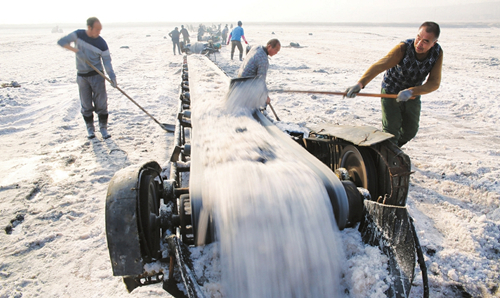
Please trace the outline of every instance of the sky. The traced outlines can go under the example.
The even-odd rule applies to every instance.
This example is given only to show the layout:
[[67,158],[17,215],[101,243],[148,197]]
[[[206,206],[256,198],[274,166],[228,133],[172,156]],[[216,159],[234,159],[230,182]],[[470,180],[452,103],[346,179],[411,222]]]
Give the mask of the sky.
[[386,22],[391,23],[400,22],[416,22],[420,23],[423,19],[428,20],[457,22],[500,21],[500,0],[429,0],[411,1],[389,0],[318,0],[300,1],[278,0],[271,1],[265,0],[243,1],[230,0],[208,1],[177,1],[153,0],[133,1],[104,0],[94,5],[83,5],[61,0],[18,0],[10,10],[5,4],[0,12],[0,24],[45,24],[84,23],[89,16],[96,16],[104,23],[169,22],[236,22],[240,20],[247,22]]

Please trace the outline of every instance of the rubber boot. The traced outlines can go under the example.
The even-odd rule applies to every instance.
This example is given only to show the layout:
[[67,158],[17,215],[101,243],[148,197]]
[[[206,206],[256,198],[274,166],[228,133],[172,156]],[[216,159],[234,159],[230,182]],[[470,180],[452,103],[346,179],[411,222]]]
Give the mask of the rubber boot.
[[86,124],[88,136],[87,137],[88,139],[92,139],[95,138],[95,133],[94,120],[93,115],[89,116],[83,116],[84,120]]
[[107,131],[108,114],[104,114],[102,115],[98,115],[99,119],[99,126],[101,134],[103,138],[103,139],[107,139],[111,137],[110,133],[109,135]]

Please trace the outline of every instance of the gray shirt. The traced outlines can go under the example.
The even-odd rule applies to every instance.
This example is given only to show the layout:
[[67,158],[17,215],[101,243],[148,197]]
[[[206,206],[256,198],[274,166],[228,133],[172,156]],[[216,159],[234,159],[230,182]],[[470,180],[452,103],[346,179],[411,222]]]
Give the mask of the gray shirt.
[[247,55],[240,68],[238,73],[238,77],[259,77],[265,81],[266,79],[268,69],[269,65],[268,55],[263,46],[253,46]]
[[[111,80],[115,80],[116,76],[112,67],[110,54],[108,46],[104,39],[100,36],[96,38],[92,38],[87,35],[85,30],[79,29],[60,39],[57,43],[61,46],[64,46],[73,42],[75,43],[75,48],[82,52],[88,61],[95,67],[101,71],[103,70],[103,63],[107,74]],[[76,61],[76,67],[79,74],[85,74],[94,71],[92,68],[83,61],[77,58]]]

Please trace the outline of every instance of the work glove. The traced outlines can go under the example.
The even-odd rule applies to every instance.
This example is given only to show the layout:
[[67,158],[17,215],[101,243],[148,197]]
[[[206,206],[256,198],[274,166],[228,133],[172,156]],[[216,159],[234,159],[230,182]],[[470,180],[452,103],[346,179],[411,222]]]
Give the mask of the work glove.
[[112,79],[111,80],[111,86],[115,88],[117,88],[117,82],[116,78]]
[[396,100],[398,102],[405,102],[412,97],[413,93],[413,91],[409,89],[406,89],[399,92],[397,97]]
[[361,90],[361,86],[358,82],[357,84],[350,87],[346,89],[346,95],[343,96],[343,98],[348,97],[348,98],[352,98],[356,97],[357,93],[359,93]]

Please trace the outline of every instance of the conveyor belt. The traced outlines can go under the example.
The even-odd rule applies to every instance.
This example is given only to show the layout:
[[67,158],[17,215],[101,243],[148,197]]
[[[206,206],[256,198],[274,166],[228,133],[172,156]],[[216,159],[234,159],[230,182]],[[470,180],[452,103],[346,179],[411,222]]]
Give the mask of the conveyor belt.
[[[224,97],[229,84],[230,79],[206,57],[197,55],[188,56],[192,116],[191,161],[190,196],[193,210],[192,211],[193,226],[197,229],[199,235],[195,235],[195,244],[202,244],[205,240],[205,233],[209,227],[210,213],[206,205],[204,209],[202,189],[203,183],[204,164],[211,163],[202,152],[208,150],[202,143],[202,136],[210,134],[212,129],[216,130],[216,122],[209,125],[205,122],[205,113],[217,113],[207,108],[219,104]],[[260,129],[267,134],[266,139],[280,142],[282,146],[286,147],[289,160],[300,162],[313,171],[323,183],[332,203],[335,217],[339,229],[344,229],[349,211],[349,206],[346,193],[340,181],[331,170],[295,142],[286,134],[273,124],[260,111],[255,111],[254,115],[255,119],[249,119],[239,118],[238,121],[258,121],[263,127],[257,128],[251,124],[252,129]],[[213,105],[206,105],[209,101],[214,101]],[[291,184],[295,177],[290,177]],[[234,154],[230,152],[226,154]]]
[[[242,99],[257,99],[255,85],[229,86],[230,80],[225,73],[204,56],[189,56],[189,75],[185,63],[178,118],[175,131],[175,149],[171,159],[171,175],[169,181],[161,181],[161,168],[156,162],[130,167],[116,173],[110,183],[106,203],[106,231],[114,275],[122,275],[129,291],[137,287],[163,281],[163,272],[144,272],[144,263],[153,260],[165,261],[157,237],[160,229],[171,231],[166,239],[170,260],[169,277],[163,288],[176,297],[204,297],[203,292],[194,275],[186,245],[201,245],[218,239],[227,252],[240,252],[224,267],[237,275],[227,283],[233,286],[257,276],[264,277],[258,282],[254,279],[251,289],[274,279],[285,286],[310,293],[311,287],[300,288],[300,282],[311,283],[324,290],[322,297],[338,296],[331,291],[339,264],[329,257],[340,251],[333,214],[339,230],[358,222],[349,216],[363,213],[360,231],[365,242],[379,247],[389,257],[389,271],[394,279],[386,293],[388,297],[408,297],[414,275],[416,245],[424,281],[424,297],[428,296],[426,269],[414,226],[406,208],[410,160],[401,150],[385,140],[390,136],[367,127],[323,126],[314,130],[320,137],[304,138],[305,149],[271,122],[262,112],[239,106]],[[377,169],[377,187],[363,186],[386,201],[382,203],[366,200],[361,208],[356,203],[359,196],[356,180],[341,180],[333,173],[345,165],[357,165],[359,160],[374,158],[379,162],[361,168]],[[303,243],[311,245],[302,247],[301,254],[289,256],[291,261],[270,265],[291,245],[295,247]],[[274,271],[261,276],[251,269],[269,266],[270,271],[281,268],[278,264],[284,264],[287,269],[310,273],[295,280],[291,270]],[[378,153],[349,159],[338,156],[347,150],[359,150],[355,146]],[[173,275],[174,261],[176,259],[188,296],[178,289]],[[164,208],[157,213],[160,197],[177,209],[172,215]],[[247,290],[236,285],[231,297],[246,296]],[[305,266],[298,265],[303,255],[313,256]],[[225,109],[226,96],[231,97],[231,109]],[[267,239],[266,250],[260,250],[262,239]],[[215,221],[221,236],[215,239]],[[181,179],[180,173],[188,171],[190,175]],[[256,105],[249,100],[250,106],[261,105],[259,98]],[[229,87],[234,93],[226,94]],[[249,267],[247,272],[238,270]],[[123,222],[123,214],[129,214]]]
[[347,222],[347,218],[349,214],[349,205],[346,192],[342,184],[336,175],[320,161],[311,155],[277,127],[259,111],[255,111],[254,116],[268,131],[273,137],[279,140],[286,145],[295,158],[301,161],[314,171],[323,182],[331,201],[336,221],[338,226],[341,230],[345,228]]

